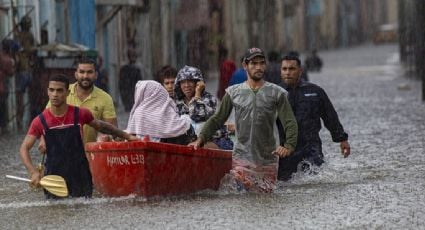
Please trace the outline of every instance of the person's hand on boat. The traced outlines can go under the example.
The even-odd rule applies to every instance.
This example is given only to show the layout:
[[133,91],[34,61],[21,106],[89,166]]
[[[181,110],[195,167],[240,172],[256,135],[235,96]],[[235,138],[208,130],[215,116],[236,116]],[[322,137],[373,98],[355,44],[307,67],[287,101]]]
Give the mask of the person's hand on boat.
[[111,135],[103,134],[99,134],[97,138],[97,142],[108,142],[113,141],[113,139]]
[[119,142],[126,141],[138,141],[142,140],[138,137],[132,134],[127,134],[125,138],[126,139],[117,136],[113,138],[113,141]]
[[341,153],[343,154],[344,158],[348,157],[350,154],[350,146],[348,142],[349,141],[343,141],[340,143]]
[[280,157],[285,157],[290,155],[291,153],[291,151],[285,147],[283,146],[278,146],[277,149],[272,152],[272,154],[276,155]]
[[127,140],[120,137],[115,136],[117,137],[113,137],[113,140],[111,141],[120,142]]
[[201,147],[203,146],[203,142],[201,138],[197,138],[197,140],[188,144],[188,146],[194,146],[192,147],[196,150]]
[[235,124],[231,123],[227,123],[226,126],[227,130],[229,133],[230,134],[234,134],[236,129],[235,126]]
[[129,134],[129,138],[125,138],[129,141],[139,141],[142,140],[138,137],[134,135]]

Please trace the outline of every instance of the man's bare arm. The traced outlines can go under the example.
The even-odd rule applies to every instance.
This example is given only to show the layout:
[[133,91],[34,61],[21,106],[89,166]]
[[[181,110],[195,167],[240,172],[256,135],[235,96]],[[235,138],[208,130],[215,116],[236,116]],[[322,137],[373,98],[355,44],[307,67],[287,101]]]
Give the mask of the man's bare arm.
[[[112,138],[114,138],[110,135],[99,132],[97,139],[99,141],[111,141]],[[102,120],[115,126],[115,127],[119,127],[118,126],[117,118],[103,118]]]
[[105,118],[102,120],[113,125],[116,127],[118,127],[118,125],[117,118]]
[[94,119],[93,121],[89,123],[89,126],[93,127],[93,128],[102,133],[120,137],[129,140],[138,140],[140,139],[123,131],[119,129],[111,124],[100,120]]
[[38,184],[41,178],[40,177],[40,173],[33,164],[30,156],[29,152],[33,146],[36,140],[36,137],[31,135],[26,135],[26,136],[20,148],[20,157],[29,174],[31,179],[31,184],[36,185]]

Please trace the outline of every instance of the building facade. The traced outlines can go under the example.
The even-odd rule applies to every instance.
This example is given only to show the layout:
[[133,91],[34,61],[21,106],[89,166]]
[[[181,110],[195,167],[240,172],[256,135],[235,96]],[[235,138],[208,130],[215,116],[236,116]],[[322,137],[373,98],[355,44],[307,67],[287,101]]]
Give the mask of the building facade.
[[219,0],[92,0],[0,0],[0,38],[14,38],[12,31],[17,22],[25,15],[30,16],[33,22],[32,30],[38,45],[53,44],[77,44],[96,51],[98,55],[103,57],[104,67],[109,74],[109,92],[119,104],[118,79],[119,68],[127,62],[127,50],[132,47],[136,49],[139,63],[143,71],[143,79],[154,79],[155,72],[163,65],[170,64],[178,68],[186,64],[199,67],[208,78],[208,73],[218,71],[218,53],[224,48],[228,49],[230,58],[238,63],[245,50],[252,46],[260,47],[267,51],[277,51],[281,53],[292,50],[303,52],[314,49],[322,50],[355,45],[371,41],[375,33],[382,24],[397,24],[399,9],[399,0],[238,0],[227,1]]

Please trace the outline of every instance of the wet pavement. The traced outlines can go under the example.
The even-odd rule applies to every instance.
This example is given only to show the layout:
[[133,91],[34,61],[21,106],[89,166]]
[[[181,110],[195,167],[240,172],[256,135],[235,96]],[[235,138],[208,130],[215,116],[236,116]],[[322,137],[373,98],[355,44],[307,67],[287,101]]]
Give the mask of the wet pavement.
[[[138,197],[105,198],[97,194],[91,199],[75,199],[52,202],[44,200],[42,192],[31,191],[25,183],[8,180],[3,175],[26,176],[26,171],[19,161],[18,150],[24,135],[16,134],[0,137],[0,174],[0,222],[3,229],[211,229],[422,229],[425,223],[425,179],[424,136],[425,124],[425,105],[421,100],[421,82],[404,75],[398,63],[397,46],[393,45],[374,46],[373,45],[318,53],[324,59],[324,70],[320,73],[310,74],[311,81],[323,87],[331,99],[349,136],[353,154],[345,160],[339,152],[339,145],[331,142],[330,134],[324,129],[321,133],[326,164],[318,170],[318,175],[297,174],[291,181],[279,184],[279,189],[273,194],[235,194],[224,191],[207,191],[187,196],[149,200]],[[212,78],[208,81],[210,91],[215,94],[216,79]],[[120,112],[120,128],[124,127],[127,114]],[[34,150],[34,161],[38,162],[40,158]]]

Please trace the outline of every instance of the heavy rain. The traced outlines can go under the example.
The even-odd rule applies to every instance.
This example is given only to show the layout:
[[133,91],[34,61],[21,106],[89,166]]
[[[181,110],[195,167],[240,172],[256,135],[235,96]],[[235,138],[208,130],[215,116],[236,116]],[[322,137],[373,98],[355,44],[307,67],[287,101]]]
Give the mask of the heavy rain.
[[[425,125],[424,84],[425,74],[422,54],[425,48],[424,15],[425,3],[420,0],[337,0],[237,0],[233,1],[215,0],[110,1],[102,0],[48,1],[0,0],[0,35],[3,47],[11,47],[13,60],[18,64],[26,45],[30,46],[28,71],[32,72],[26,86],[21,90],[22,82],[16,80],[20,69],[16,66],[12,74],[6,74],[5,49],[0,52],[1,127],[0,142],[0,223],[2,229],[422,229],[425,223],[425,183],[424,134]],[[341,153],[340,144],[332,141],[332,136],[323,123],[320,133],[324,163],[320,167],[312,165],[309,171],[298,170],[289,180],[278,181],[272,193],[241,191],[223,182],[219,190],[208,189],[180,195],[144,197],[134,194],[122,196],[107,196],[94,187],[92,198],[46,199],[41,189],[32,188],[25,182],[8,179],[6,174],[27,178],[31,177],[20,158],[20,149],[31,122],[46,106],[49,99],[47,93],[47,79],[56,73],[66,74],[73,83],[76,76],[76,60],[84,55],[96,59],[104,64],[96,71],[105,78],[96,84],[110,94],[115,106],[118,128],[126,130],[131,111],[126,106],[120,86],[120,68],[131,62],[133,54],[141,80],[158,80],[157,72],[162,66],[171,65],[178,70],[187,65],[198,67],[204,75],[205,90],[216,97],[223,80],[220,75],[220,55],[226,50],[238,69],[245,52],[249,47],[259,47],[269,56],[273,51],[281,58],[289,52],[298,52],[309,81],[323,88],[331,101],[347,134],[352,153],[346,159]],[[111,166],[133,161],[143,164],[149,161],[143,154],[134,158],[109,158]],[[323,64],[319,69],[307,68],[304,62],[315,49]],[[37,141],[30,152],[34,165],[43,161]],[[34,43],[22,38],[23,24],[28,18]],[[118,180],[124,180],[127,175],[117,175]],[[197,168],[199,175],[209,175]]]

